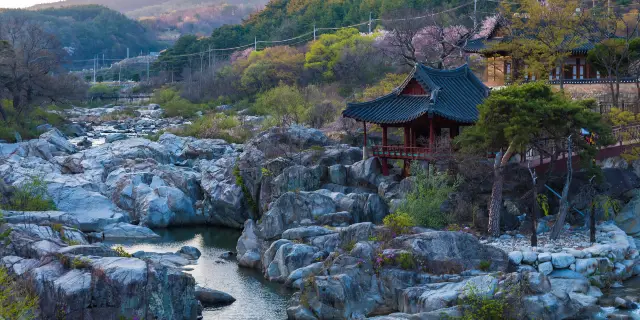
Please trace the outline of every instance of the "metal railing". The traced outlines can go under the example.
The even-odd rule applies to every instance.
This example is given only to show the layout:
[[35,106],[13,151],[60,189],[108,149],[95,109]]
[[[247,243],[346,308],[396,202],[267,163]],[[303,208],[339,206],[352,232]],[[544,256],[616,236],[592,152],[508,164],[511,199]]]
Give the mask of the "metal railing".
[[441,148],[436,148],[432,149],[427,147],[410,147],[399,145],[387,146],[375,145],[371,147],[372,155],[381,158],[415,160],[425,160],[429,161],[449,158],[451,154],[450,149],[448,153],[446,150],[438,150]]

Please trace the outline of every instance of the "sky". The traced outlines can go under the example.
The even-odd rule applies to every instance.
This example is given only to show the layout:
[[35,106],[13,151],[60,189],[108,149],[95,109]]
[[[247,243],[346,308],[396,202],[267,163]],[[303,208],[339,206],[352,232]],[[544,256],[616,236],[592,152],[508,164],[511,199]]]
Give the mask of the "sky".
[[0,0],[0,8],[20,8],[29,7],[37,4],[44,3],[54,2],[60,0]]

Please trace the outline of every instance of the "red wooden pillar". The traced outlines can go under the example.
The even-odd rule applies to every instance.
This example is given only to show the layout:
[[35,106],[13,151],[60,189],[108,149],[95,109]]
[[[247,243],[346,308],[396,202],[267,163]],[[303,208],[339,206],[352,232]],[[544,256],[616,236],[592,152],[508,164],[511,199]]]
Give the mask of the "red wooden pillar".
[[387,159],[384,154],[388,151],[384,148],[387,146],[387,126],[383,125],[382,128],[382,143],[383,147],[382,149],[383,153],[381,158],[382,172],[384,176],[388,176],[389,175],[387,163]]
[[[408,156],[410,152],[411,140],[410,142],[411,136],[411,129],[408,125],[404,127],[404,145],[405,149],[404,152],[406,156]],[[409,176],[410,162],[410,160],[406,159],[405,158],[403,165],[403,176]]]
[[429,120],[429,144],[430,152],[433,152],[435,141],[435,132],[433,120],[433,117],[430,117]]

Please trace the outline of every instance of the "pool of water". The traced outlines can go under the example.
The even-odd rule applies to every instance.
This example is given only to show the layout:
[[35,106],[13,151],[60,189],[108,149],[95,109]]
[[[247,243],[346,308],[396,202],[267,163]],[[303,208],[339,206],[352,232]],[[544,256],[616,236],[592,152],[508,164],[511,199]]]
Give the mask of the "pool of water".
[[217,319],[277,320],[286,319],[286,304],[293,292],[285,288],[280,284],[266,281],[259,271],[239,267],[235,261],[229,262],[219,258],[220,254],[226,251],[234,251],[240,231],[214,227],[188,227],[172,229],[153,230],[161,236],[160,239],[140,241],[119,242],[127,251],[131,253],[141,250],[151,252],[174,252],[186,245],[198,248],[202,254],[197,265],[187,267],[195,269],[187,272],[191,274],[199,285],[226,292],[237,298],[233,305],[217,308],[206,308],[203,313],[204,319],[210,320]]

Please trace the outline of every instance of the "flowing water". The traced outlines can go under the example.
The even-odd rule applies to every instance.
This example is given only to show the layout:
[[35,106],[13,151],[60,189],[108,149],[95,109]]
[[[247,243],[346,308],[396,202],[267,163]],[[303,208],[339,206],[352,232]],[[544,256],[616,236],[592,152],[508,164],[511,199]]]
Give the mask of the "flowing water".
[[225,251],[234,251],[240,231],[214,227],[190,227],[182,228],[159,230],[153,230],[160,235],[161,239],[132,242],[119,242],[128,252],[133,253],[140,250],[151,252],[174,252],[186,245],[198,248],[202,254],[196,265],[186,267],[195,269],[187,272],[191,274],[199,285],[226,292],[237,298],[233,305],[217,308],[206,308],[203,313],[204,319],[209,320],[217,319],[224,320],[232,319],[237,320],[276,320],[286,319],[286,305],[288,300],[293,292],[285,288],[280,284],[266,281],[259,271],[239,267],[235,261],[228,262],[217,257]]

